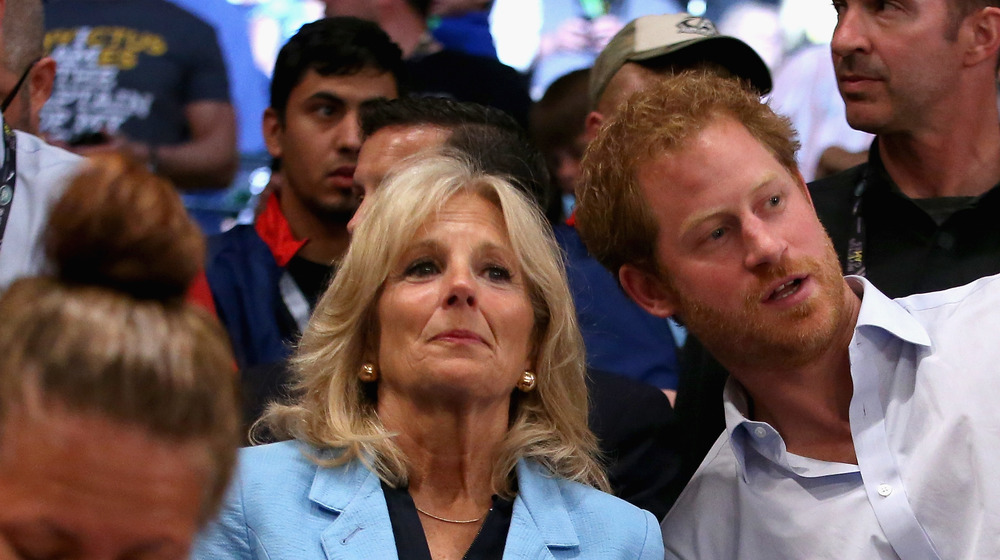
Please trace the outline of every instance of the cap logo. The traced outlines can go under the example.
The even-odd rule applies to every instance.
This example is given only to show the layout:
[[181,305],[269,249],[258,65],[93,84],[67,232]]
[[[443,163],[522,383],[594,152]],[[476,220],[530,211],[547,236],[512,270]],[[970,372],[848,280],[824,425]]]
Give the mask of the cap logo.
[[719,34],[714,25],[708,18],[691,16],[677,23],[677,29],[678,33],[687,34],[695,34],[705,36],[715,36]]

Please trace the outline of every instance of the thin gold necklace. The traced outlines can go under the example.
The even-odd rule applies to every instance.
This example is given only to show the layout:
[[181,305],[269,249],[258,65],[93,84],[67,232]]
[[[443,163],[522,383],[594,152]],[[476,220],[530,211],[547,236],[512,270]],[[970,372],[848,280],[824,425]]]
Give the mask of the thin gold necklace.
[[483,519],[486,515],[492,508],[482,515],[474,519],[462,520],[457,520],[444,518],[430,513],[420,508],[414,504],[414,506],[418,512],[423,514],[434,519],[444,522],[456,524],[468,524],[477,522]]

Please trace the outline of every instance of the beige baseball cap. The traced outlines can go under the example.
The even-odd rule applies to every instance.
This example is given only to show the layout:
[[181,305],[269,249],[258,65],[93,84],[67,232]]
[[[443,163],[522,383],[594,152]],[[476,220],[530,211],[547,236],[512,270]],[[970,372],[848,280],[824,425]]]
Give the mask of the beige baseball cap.
[[772,84],[770,73],[766,65],[760,57],[749,45],[734,37],[720,35],[715,26],[709,19],[684,13],[643,16],[628,23],[612,38],[596,59],[590,75],[589,92],[591,105],[595,106],[611,79],[626,62],[637,62],[648,61],[669,55],[692,62],[708,60],[721,65],[737,76],[746,80],[763,95],[771,90]]

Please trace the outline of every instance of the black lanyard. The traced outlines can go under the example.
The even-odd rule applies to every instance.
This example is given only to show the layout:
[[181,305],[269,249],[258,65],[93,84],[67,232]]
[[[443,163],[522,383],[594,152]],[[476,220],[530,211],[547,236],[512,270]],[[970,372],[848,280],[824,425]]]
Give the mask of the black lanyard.
[[864,253],[866,241],[866,235],[865,224],[861,209],[863,195],[866,189],[867,181],[863,174],[854,189],[851,210],[854,223],[854,228],[848,240],[845,264],[846,274],[852,275],[865,276],[866,272],[864,261]]
[[15,189],[16,177],[16,138],[8,123],[3,122],[2,129],[4,148],[4,159],[3,164],[0,168],[0,244],[2,244],[4,234],[10,214]]

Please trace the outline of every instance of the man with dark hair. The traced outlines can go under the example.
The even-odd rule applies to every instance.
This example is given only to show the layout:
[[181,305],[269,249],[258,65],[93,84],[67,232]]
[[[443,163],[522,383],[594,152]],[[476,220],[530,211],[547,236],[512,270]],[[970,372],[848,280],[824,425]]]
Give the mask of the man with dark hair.
[[305,25],[280,51],[273,74],[270,105],[263,115],[263,132],[270,155],[281,160],[281,188],[272,194],[253,226],[239,226],[213,239],[206,272],[220,318],[229,332],[240,368],[282,361],[307,322],[313,306],[327,284],[335,262],[345,252],[349,241],[347,224],[360,203],[354,189],[354,174],[361,142],[358,112],[364,101],[395,97],[402,65],[399,48],[375,24],[354,18],[329,18]]
[[423,96],[443,97],[465,102],[472,102],[497,108],[511,114],[521,126],[526,127],[530,102],[526,80],[515,70],[492,58],[476,56],[445,48],[430,33],[427,22],[431,4],[430,0],[325,0],[327,16],[353,16],[373,21],[383,28],[402,49],[408,74],[408,91]]
[[[364,139],[355,180],[366,196],[374,192],[390,168],[405,157],[429,148],[451,147],[467,155],[486,172],[508,175],[531,196],[541,208],[548,208],[550,202],[549,179],[542,157],[524,131],[510,115],[492,107],[431,97],[410,97],[394,100],[373,101],[361,109],[361,128]],[[363,201],[349,228],[364,216],[365,205]]]
[[628,295],[654,315],[679,317],[731,373],[724,395],[726,428],[661,526],[668,558],[1000,558],[1000,482],[992,468],[1000,458],[1000,411],[994,402],[1000,383],[993,364],[1000,360],[1000,275],[950,290],[891,300],[863,277],[842,278],[832,244],[816,215],[794,159],[796,144],[789,123],[732,81],[703,73],[684,73],[636,96],[603,128],[587,153],[577,216],[581,235],[594,256],[618,275]]
[[833,241],[845,273],[864,275],[888,295],[895,297],[956,286],[1000,271],[1000,119],[997,108],[997,68],[1000,49],[1000,3],[995,0],[926,0],[901,10],[893,3],[874,11],[861,0],[835,0],[839,20],[830,44],[838,83],[850,126],[876,135],[866,163],[809,185],[816,208]]

